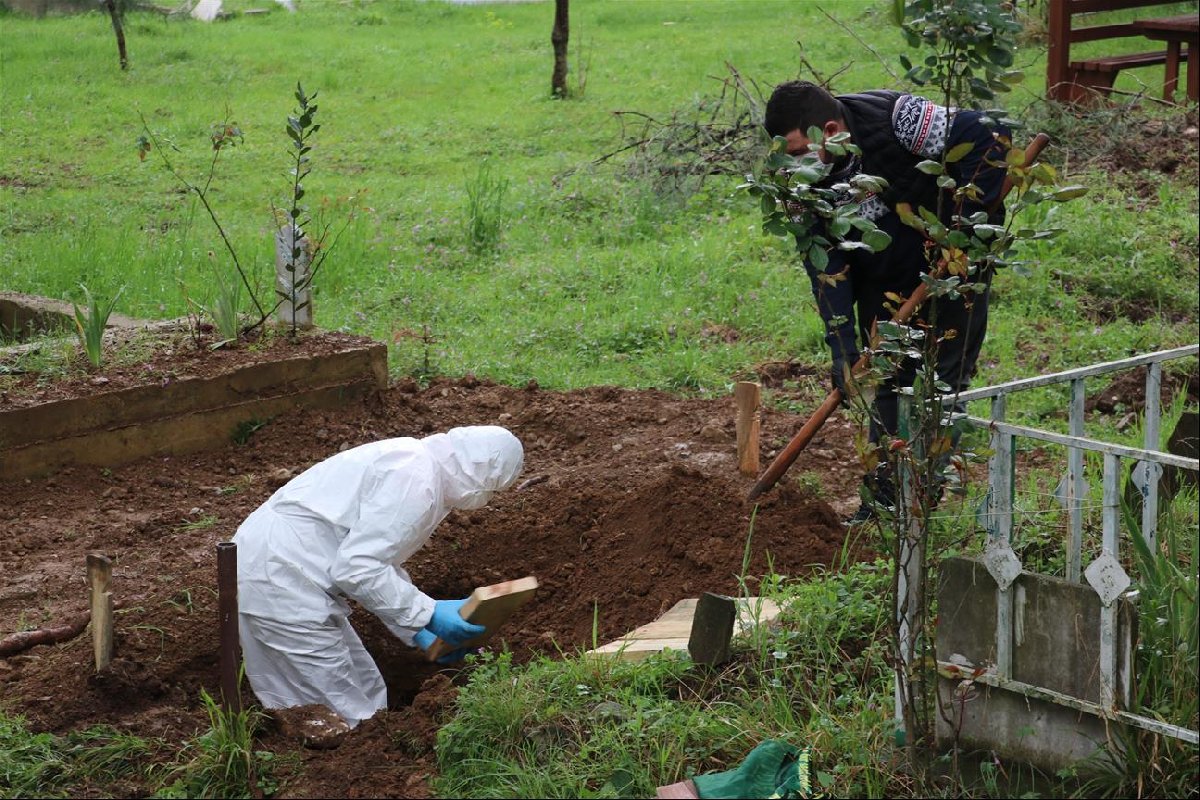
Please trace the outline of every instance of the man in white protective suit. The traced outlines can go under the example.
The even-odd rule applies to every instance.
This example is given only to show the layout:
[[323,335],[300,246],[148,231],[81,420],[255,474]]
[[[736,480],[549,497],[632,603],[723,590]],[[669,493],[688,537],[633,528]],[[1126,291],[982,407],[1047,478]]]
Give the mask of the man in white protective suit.
[[[426,650],[437,637],[456,645],[484,631],[465,621],[458,612],[465,600],[434,600],[415,587],[401,565],[420,549],[450,510],[482,508],[496,492],[512,486],[523,467],[523,445],[509,430],[495,426],[458,427],[420,439],[392,438],[349,449],[320,462],[287,483],[243,522],[233,540],[238,546],[239,627],[247,677],[256,696],[267,709],[322,703],[335,711],[352,727],[387,707],[387,691],[382,676],[349,622],[348,597],[379,617],[389,630],[405,643]],[[438,661],[461,660],[461,650]]]

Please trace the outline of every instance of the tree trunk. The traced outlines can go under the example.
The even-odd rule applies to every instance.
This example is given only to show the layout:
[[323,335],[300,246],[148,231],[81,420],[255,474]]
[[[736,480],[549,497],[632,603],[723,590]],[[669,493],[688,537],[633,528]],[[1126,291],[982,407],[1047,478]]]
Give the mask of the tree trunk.
[[552,77],[552,95],[557,98],[564,98],[568,96],[569,92],[567,84],[568,60],[569,18],[568,12],[569,0],[555,0],[555,16],[551,39],[554,51],[554,69]]
[[104,3],[110,15],[114,32],[116,36],[121,69],[126,71],[128,64],[126,45],[121,19],[121,15],[117,8],[117,0],[104,0]]

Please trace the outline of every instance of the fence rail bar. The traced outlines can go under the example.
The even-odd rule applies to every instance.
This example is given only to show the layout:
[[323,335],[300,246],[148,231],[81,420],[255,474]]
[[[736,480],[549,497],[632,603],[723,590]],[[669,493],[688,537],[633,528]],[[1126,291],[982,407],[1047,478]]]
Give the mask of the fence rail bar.
[[997,385],[970,390],[953,396],[949,399],[964,402],[986,398],[1015,391],[1051,385],[1076,379],[1104,374],[1110,372],[1183,357],[1200,354],[1200,343],[1141,355],[1128,358],[1031,378],[1017,380]]
[[[1124,711],[1108,710],[1097,704],[1023,682],[1001,677],[988,671],[971,680],[993,687],[1015,692],[1025,696],[1065,706],[1104,718],[1116,720],[1149,731],[1173,737],[1192,744],[1200,744],[1200,732]],[[938,661],[938,670],[945,678],[960,679],[964,676],[962,667],[951,662]]]
[[[1108,599],[1101,596],[1099,670],[1101,706],[1111,708],[1116,706],[1117,645],[1117,598]],[[1120,461],[1116,455],[1107,452],[1104,457],[1103,478],[1102,547],[1115,558],[1119,558],[1119,491]]]
[[[1144,418],[1144,448],[1156,451],[1160,446],[1162,367],[1160,362],[1150,365],[1147,372],[1145,388],[1146,392]],[[1144,484],[1141,488],[1142,498],[1142,530],[1144,539],[1151,552],[1156,552],[1158,505],[1158,487],[1161,469],[1157,464],[1141,462],[1144,479]]]
[[[1072,583],[1080,583],[1082,574],[1082,540],[1083,518],[1082,502],[1086,493],[1084,483],[1084,451],[1076,447],[1071,447],[1068,452],[1068,469],[1066,491],[1069,518],[1070,540],[1070,549],[1068,554],[1067,577]],[[1070,435],[1082,438],[1084,434],[1085,403],[1086,399],[1085,383],[1082,378],[1072,379],[1072,397],[1069,415]]]
[[1173,466],[1193,471],[1200,471],[1200,459],[1183,457],[1172,454],[1108,443],[1084,437],[1066,435],[1010,423],[1000,422],[968,415],[966,420],[975,426],[991,431],[1023,436],[1069,447],[1078,447],[1086,450],[1116,455],[1121,457]]

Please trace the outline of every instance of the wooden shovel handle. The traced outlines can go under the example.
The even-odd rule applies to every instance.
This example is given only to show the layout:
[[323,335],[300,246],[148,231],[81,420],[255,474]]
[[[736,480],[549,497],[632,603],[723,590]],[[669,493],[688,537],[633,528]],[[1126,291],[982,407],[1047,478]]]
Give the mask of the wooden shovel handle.
[[[775,485],[841,403],[843,396],[841,391],[835,387],[763,473],[748,493],[747,501],[752,502]],[[906,323],[929,295],[926,283],[921,283],[893,315],[893,322]],[[1039,132],[1025,150],[1024,168],[1029,168],[1049,142],[1049,135]],[[1000,207],[1013,187],[1012,177],[1006,177],[999,196],[992,207],[993,211]],[[869,358],[864,352],[852,368],[852,373],[856,374],[867,366]]]

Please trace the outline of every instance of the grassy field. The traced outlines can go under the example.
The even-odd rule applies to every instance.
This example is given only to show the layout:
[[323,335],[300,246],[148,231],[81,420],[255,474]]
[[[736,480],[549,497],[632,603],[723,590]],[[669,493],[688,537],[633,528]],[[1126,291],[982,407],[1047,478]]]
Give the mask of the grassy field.
[[[126,21],[131,67],[120,72],[111,27],[101,13],[38,20],[5,15],[0,130],[0,289],[79,300],[81,282],[100,295],[125,287],[117,312],[144,317],[179,316],[192,300],[207,300],[231,263],[208,217],[151,152],[140,162],[135,143],[147,125],[185,178],[200,184],[208,174],[210,125],[235,120],[245,140],[221,155],[212,183],[211,201],[237,252],[264,288],[272,278],[272,209],[287,203],[286,120],[297,80],[318,96],[320,130],[306,187],[315,216],[337,228],[358,208],[318,278],[317,323],[389,341],[394,374],[473,372],[502,381],[565,388],[602,383],[722,392],[765,359],[823,363],[821,329],[806,281],[786,243],[762,236],[755,204],[737,191],[737,175],[712,175],[698,194],[656,191],[620,158],[592,163],[622,147],[634,111],[661,120],[701,118],[697,107],[718,97],[732,68],[766,93],[774,83],[815,69],[842,91],[899,85],[897,55],[905,49],[886,2],[592,1],[572,8],[571,100],[549,99],[551,3],[458,5],[436,2],[322,2],[291,15],[282,10],[209,24],[133,12]],[[1055,212],[1068,233],[1033,254],[1032,277],[1000,276],[986,359],[988,379],[1005,379],[1195,341],[1197,196],[1194,181],[1151,175],[1120,180],[1086,170],[1069,178],[1093,186],[1091,196]],[[1043,50],[1035,41],[1020,57],[1028,79],[1006,103],[1038,122]],[[1158,310],[1135,322],[1118,311],[1099,323],[1092,306],[1132,296]],[[1069,119],[1062,131],[1095,137],[1087,122]],[[1148,197],[1134,194],[1138,181],[1157,184]]]

